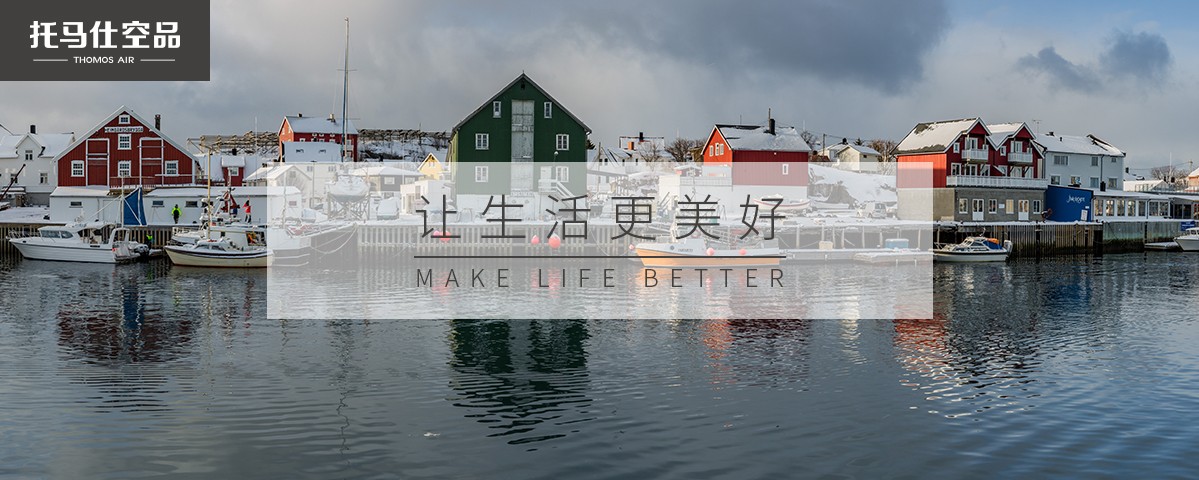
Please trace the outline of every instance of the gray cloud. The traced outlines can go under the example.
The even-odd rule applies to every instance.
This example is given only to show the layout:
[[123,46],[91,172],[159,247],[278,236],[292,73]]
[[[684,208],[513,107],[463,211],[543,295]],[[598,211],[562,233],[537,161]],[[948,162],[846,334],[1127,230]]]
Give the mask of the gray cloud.
[[1097,64],[1075,63],[1058,54],[1054,47],[1047,47],[1034,54],[1027,55],[1019,59],[1016,64],[1019,68],[1048,77],[1051,86],[1083,93],[1093,93],[1111,87],[1117,80],[1132,79],[1134,86],[1145,87],[1159,86],[1165,79],[1173,60],[1166,39],[1158,34],[1144,32],[1138,33],[1116,32],[1108,46],[1100,55]]

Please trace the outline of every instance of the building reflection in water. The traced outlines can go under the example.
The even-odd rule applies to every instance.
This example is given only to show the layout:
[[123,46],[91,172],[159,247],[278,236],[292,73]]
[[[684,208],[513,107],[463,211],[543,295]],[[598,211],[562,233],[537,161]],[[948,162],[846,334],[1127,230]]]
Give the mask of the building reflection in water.
[[495,431],[489,437],[507,437],[510,444],[521,444],[560,438],[577,431],[570,425],[595,418],[588,410],[592,400],[588,395],[587,348],[589,333],[585,320],[517,320],[491,321],[453,320],[449,334],[452,373],[450,387],[458,393],[451,400],[455,406],[471,410],[465,415]]
[[691,326],[699,330],[699,337],[706,348],[714,385],[729,385],[778,387],[801,384],[806,381],[810,373],[809,343],[812,331],[812,320],[732,319],[726,320],[684,321],[679,327]]

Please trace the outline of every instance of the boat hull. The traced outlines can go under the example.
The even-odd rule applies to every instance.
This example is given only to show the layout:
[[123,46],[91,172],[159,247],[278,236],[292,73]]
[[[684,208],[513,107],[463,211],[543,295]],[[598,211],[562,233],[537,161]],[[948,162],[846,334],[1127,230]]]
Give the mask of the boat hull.
[[183,266],[231,268],[264,268],[270,266],[273,258],[268,251],[246,252],[230,252],[218,254],[206,252],[195,252],[190,249],[168,246],[164,249],[173,264]]
[[642,248],[636,248],[635,252],[644,266],[648,268],[715,268],[738,267],[761,267],[778,266],[780,261],[779,255],[739,255],[734,251],[717,251],[713,256],[682,254]]
[[1190,238],[1184,237],[1180,237],[1175,239],[1175,243],[1184,251],[1191,252],[1195,252],[1199,251],[1199,237]]
[[1007,260],[1009,252],[1005,250],[999,250],[991,252],[965,252],[933,251],[933,258],[936,262],[967,263],[1002,262]]
[[119,256],[109,247],[85,247],[50,245],[44,245],[28,242],[23,239],[15,239],[10,241],[25,259],[74,262],[116,264],[130,262],[138,257],[135,255],[123,257]]

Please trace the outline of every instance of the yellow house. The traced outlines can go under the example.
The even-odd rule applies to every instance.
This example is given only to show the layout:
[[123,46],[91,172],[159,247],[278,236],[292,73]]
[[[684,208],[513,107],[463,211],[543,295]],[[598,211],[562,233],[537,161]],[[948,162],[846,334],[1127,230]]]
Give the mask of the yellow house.
[[429,179],[440,179],[445,175],[451,173],[447,163],[443,161],[446,157],[445,152],[439,151],[435,152],[430,152],[419,166],[418,171]]

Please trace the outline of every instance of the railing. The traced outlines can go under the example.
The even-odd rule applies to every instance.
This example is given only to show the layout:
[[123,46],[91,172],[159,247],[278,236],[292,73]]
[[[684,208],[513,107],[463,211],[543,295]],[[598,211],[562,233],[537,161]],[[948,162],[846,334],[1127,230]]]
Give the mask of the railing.
[[987,150],[979,149],[967,149],[962,151],[962,158],[968,161],[979,161],[986,162],[989,158]]
[[1011,163],[1029,164],[1033,163],[1033,158],[1032,153],[1028,152],[1008,152],[1008,162]]
[[984,187],[1007,188],[1033,188],[1042,189],[1047,188],[1049,182],[1045,179],[1013,177],[993,176],[970,176],[961,175],[947,177],[946,185],[951,187],[958,186]]
[[685,187],[716,186],[727,186],[732,185],[732,178],[729,176],[702,176],[698,177],[680,177],[680,186]]

